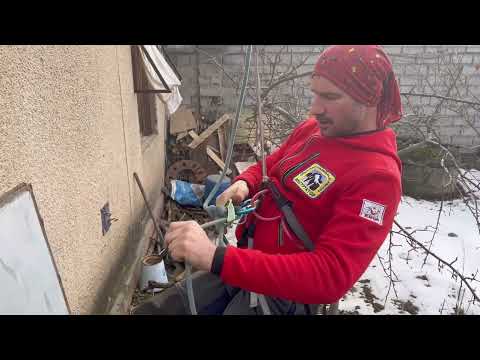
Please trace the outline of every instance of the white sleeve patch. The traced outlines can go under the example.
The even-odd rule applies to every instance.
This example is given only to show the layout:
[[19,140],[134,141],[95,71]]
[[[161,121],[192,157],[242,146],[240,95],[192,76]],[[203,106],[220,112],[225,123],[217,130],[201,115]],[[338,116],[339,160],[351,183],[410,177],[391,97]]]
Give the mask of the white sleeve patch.
[[363,199],[363,202],[361,210],[359,216],[374,222],[380,225],[382,225],[386,206],[369,200]]

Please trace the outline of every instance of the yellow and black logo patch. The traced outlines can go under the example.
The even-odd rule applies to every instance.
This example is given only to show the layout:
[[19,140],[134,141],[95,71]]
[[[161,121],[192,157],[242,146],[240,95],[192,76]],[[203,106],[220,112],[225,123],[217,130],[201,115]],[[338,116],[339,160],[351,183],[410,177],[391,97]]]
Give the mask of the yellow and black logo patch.
[[311,198],[315,198],[319,196],[327,187],[335,181],[335,176],[333,175],[318,164],[314,164],[293,178],[294,182],[298,185],[301,190]]

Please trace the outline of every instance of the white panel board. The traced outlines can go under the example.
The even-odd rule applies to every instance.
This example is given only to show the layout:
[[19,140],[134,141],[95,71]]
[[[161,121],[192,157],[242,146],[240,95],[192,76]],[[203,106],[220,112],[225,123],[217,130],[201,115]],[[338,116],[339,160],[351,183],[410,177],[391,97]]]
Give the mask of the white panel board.
[[69,314],[68,307],[46,238],[40,222],[34,198],[31,191],[31,187],[25,185],[18,188],[0,199],[0,314]]

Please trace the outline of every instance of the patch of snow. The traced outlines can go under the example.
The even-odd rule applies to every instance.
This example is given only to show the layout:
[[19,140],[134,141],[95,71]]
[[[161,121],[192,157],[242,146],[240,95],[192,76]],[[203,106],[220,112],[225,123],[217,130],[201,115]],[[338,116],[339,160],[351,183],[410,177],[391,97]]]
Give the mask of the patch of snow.
[[[388,291],[389,283],[378,257],[374,259],[355,287],[357,291],[350,291],[341,302],[340,309],[350,313],[356,311],[360,314],[409,314],[400,306],[408,301],[418,308],[418,314],[453,314],[458,301],[460,284],[460,278],[454,279],[446,266],[439,267],[439,262],[430,255],[423,266],[425,255],[423,251],[413,252],[408,244],[406,238],[395,233],[391,240],[395,246],[392,249],[392,269],[398,277],[395,287],[398,297],[397,299],[392,287],[385,303],[385,298]],[[474,217],[461,200],[444,202],[438,228],[430,250],[448,263],[457,259],[453,266],[466,277],[471,277],[480,267],[480,240],[479,231]],[[440,208],[440,202],[432,202],[403,197],[396,219],[399,224],[410,232],[416,231],[412,236],[428,248],[435,226]],[[466,314],[480,314],[480,306],[478,302],[470,303],[472,296],[463,284],[461,297],[465,289],[464,297],[460,305]],[[360,296],[366,296],[361,289],[364,284],[368,286],[373,294],[378,298],[373,301],[386,307],[374,313],[374,308]],[[377,254],[383,258],[384,266],[388,258],[389,236]],[[480,293],[479,282],[470,282],[475,292]],[[362,284],[362,280],[370,283]],[[398,230],[394,224],[394,230]]]

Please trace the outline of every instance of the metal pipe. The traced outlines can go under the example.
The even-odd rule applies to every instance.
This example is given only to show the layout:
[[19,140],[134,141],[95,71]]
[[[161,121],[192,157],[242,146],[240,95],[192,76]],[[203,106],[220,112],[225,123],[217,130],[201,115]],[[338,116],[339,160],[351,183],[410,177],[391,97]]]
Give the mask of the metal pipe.
[[[227,152],[227,156],[225,161],[225,165],[223,169],[219,180],[208,195],[202,207],[206,210],[211,200],[218,190],[230,165],[231,159],[232,157],[236,134],[238,126],[240,113],[243,107],[250,69],[251,53],[253,46],[249,45],[245,58],[245,70],[243,78],[240,97],[236,112],[234,123],[232,127],[229,146]],[[186,263],[186,274],[187,296],[191,313],[195,316],[197,314],[194,300],[194,295],[191,276],[191,265]],[[202,225],[203,228],[226,220],[224,217]]]
[[[195,306],[194,297],[193,286],[191,276],[191,264],[187,263],[186,264],[186,279],[187,295],[190,311],[192,315],[197,315],[196,304]],[[226,221],[226,218],[221,218],[206,223],[201,225],[202,229],[221,223]]]
[[240,113],[243,107],[250,69],[251,52],[253,46],[249,45],[245,58],[245,70],[243,78],[242,83],[240,98],[236,111],[236,114],[233,126],[232,127],[230,135],[230,141],[227,153],[227,157],[225,161],[225,166],[222,172],[219,180],[207,197],[202,207],[206,210],[211,200],[218,190],[224,178],[228,168],[229,168],[233,152],[236,134],[239,122]]
[[185,263],[185,273],[186,281],[187,293],[187,297],[191,314],[193,315],[197,315],[196,304],[195,306],[194,298],[193,285],[191,277],[191,266],[189,263]]
[[226,222],[227,218],[225,216],[224,218],[220,218],[203,224],[199,226],[203,229],[207,228],[211,226],[219,224],[223,222]]
[[268,180],[266,167],[264,145],[264,128],[262,122],[262,110],[261,89],[261,85],[259,65],[258,58],[259,60],[259,49],[257,44],[256,49],[256,62],[257,84],[257,129],[259,130],[260,140],[261,167],[262,169],[262,182],[266,182]]
[[154,225],[156,231],[158,236],[161,240],[160,243],[158,240],[156,241],[161,245],[162,249],[165,243],[164,238],[156,221],[150,206],[148,202],[142,185],[138,176],[136,172],[133,173],[133,174],[136,181],[142,194],[144,201],[149,213]]

